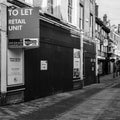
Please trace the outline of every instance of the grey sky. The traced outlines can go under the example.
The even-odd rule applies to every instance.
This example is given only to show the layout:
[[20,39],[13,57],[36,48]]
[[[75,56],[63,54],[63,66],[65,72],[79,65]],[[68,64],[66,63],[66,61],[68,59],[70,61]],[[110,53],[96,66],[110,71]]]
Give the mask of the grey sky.
[[108,19],[109,19],[111,24],[113,25],[113,24],[117,25],[120,24],[120,0],[96,0],[96,2],[99,6],[99,17],[102,18],[104,17],[102,16],[106,13],[108,15]]

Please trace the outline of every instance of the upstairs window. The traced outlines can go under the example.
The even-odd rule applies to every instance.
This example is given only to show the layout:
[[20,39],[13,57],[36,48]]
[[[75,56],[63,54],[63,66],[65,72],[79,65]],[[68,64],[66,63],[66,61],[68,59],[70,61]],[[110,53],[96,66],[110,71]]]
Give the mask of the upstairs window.
[[48,13],[53,14],[53,0],[48,0],[47,6],[48,4],[47,11]]
[[80,12],[79,19],[79,28],[83,30],[84,28],[84,9],[83,5],[80,4],[80,7],[79,12],[80,10],[79,14]]
[[70,22],[71,24],[72,20],[72,0],[68,0],[68,22]]
[[90,12],[90,37],[93,37],[93,16]]

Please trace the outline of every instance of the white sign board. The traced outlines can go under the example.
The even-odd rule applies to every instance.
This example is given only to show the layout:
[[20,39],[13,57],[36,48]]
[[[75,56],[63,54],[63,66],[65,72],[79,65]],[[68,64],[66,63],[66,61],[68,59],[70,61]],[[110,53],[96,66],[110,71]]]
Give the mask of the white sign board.
[[39,47],[39,39],[35,38],[24,38],[23,41],[23,47],[27,48],[28,46],[28,48],[31,47]]
[[48,68],[48,62],[45,60],[41,60],[40,69],[43,70],[47,70]]
[[8,50],[8,76],[7,85],[10,86],[16,85],[23,84],[23,50],[21,49],[17,49],[15,50]]
[[106,39],[105,38],[103,42],[104,46],[108,46],[108,40]]

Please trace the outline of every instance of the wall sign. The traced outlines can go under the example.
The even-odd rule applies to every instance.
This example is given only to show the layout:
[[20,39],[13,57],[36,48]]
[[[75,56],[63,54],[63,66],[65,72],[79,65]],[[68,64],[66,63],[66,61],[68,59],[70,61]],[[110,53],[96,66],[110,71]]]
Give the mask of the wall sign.
[[[17,43],[12,43],[17,45],[18,41],[18,39],[22,40],[23,38],[23,41],[26,41],[26,39],[29,39],[29,45],[33,46],[33,42],[35,46],[38,45],[36,41],[38,41],[39,37],[39,27],[40,29],[39,22],[39,8],[18,8],[14,9],[8,8],[8,39],[10,39],[9,42],[14,39],[15,42],[15,39]],[[23,42],[24,46],[24,47],[28,47],[28,45],[24,43],[28,43],[28,42]],[[13,44],[11,43],[7,45]],[[34,42],[33,40],[34,38]]]
[[21,39],[9,39],[8,42],[8,47],[11,48],[22,48],[23,46],[23,40]]
[[37,8],[18,8],[14,9],[8,8],[8,38],[11,39],[29,38],[39,38],[39,9]]
[[48,70],[48,62],[45,60],[41,60],[40,65],[40,70]]
[[106,39],[104,39],[103,44],[104,46],[108,46],[108,40]]

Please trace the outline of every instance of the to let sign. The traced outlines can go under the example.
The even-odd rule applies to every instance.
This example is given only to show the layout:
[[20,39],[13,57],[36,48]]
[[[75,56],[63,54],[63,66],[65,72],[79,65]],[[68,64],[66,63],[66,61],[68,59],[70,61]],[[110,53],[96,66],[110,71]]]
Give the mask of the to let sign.
[[39,38],[39,8],[18,8],[14,9],[8,8],[8,39],[15,39],[30,38]]

